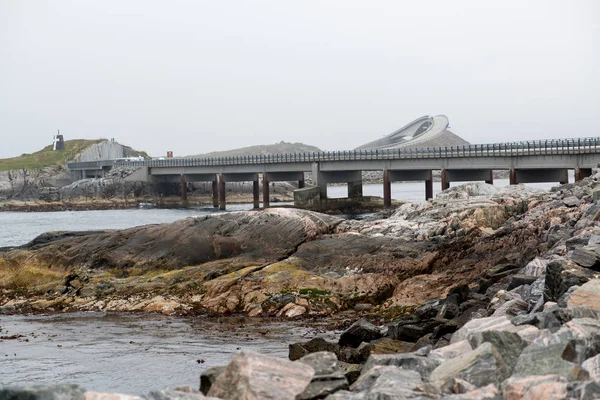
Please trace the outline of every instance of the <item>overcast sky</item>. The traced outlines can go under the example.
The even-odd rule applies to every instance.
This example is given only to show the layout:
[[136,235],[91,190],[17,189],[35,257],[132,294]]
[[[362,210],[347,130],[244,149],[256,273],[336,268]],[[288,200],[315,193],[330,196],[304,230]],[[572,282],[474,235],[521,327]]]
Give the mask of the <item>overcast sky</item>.
[[422,115],[447,114],[452,131],[472,143],[567,137],[600,136],[600,2],[595,0],[409,1],[320,1],[80,0],[0,0],[0,159],[36,151],[49,144],[57,128],[69,139],[115,138],[119,142],[158,156],[171,149],[178,156],[283,141],[308,143],[327,150],[349,149],[386,135]]

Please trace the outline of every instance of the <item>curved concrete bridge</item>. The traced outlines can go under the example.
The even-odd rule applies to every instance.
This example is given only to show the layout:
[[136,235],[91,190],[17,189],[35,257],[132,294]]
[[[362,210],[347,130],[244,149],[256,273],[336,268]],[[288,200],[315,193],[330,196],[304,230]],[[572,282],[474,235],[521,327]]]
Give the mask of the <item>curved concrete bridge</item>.
[[444,115],[437,115],[435,116],[424,116],[415,120],[390,134],[382,138],[358,147],[356,150],[377,149],[392,149],[411,148],[438,147],[464,145],[469,145],[469,143],[448,130],[449,126],[449,119]]
[[590,175],[600,162],[600,137],[586,138],[549,140],[443,147],[375,149],[365,150],[206,158],[188,158],[140,161],[102,161],[91,163],[68,163],[68,169],[86,178],[90,171],[102,172],[115,166],[125,165],[143,167],[129,179],[162,182],[179,182],[182,186],[182,197],[186,196],[186,182],[208,181],[213,183],[213,204],[224,210],[226,203],[226,182],[254,181],[254,207],[260,206],[259,183],[262,175],[263,206],[269,206],[269,183],[277,181],[298,181],[300,188],[304,188],[304,173],[311,171],[314,187],[298,191],[306,202],[315,202],[327,197],[327,183],[348,183],[348,197],[362,196],[362,171],[383,171],[384,183],[384,204],[391,205],[391,181],[425,181],[426,199],[433,198],[432,170],[441,170],[442,189],[448,189],[450,182],[473,181],[485,181],[493,184],[493,170],[510,170],[510,184],[537,182],[568,182],[568,169],[574,169],[576,181]]

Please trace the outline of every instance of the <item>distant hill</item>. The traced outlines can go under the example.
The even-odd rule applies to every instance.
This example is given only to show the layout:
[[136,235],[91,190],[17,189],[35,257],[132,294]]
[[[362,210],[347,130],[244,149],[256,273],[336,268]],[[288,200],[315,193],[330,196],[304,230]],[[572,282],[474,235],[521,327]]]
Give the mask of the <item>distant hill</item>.
[[[23,154],[18,157],[4,159],[0,159],[0,171],[27,169],[40,169],[48,167],[63,165],[68,162],[75,160],[88,149],[103,142],[108,142],[107,139],[90,140],[78,139],[65,141],[65,150],[53,151],[53,145],[51,144],[39,151],[31,154]],[[125,147],[131,155],[141,155],[147,157],[146,153],[133,150],[125,146]]]
[[183,158],[223,157],[254,155],[265,155],[289,153],[316,152],[322,151],[317,147],[300,143],[290,143],[282,141],[278,143],[269,145],[258,145],[224,151],[211,152],[204,154],[186,156]]

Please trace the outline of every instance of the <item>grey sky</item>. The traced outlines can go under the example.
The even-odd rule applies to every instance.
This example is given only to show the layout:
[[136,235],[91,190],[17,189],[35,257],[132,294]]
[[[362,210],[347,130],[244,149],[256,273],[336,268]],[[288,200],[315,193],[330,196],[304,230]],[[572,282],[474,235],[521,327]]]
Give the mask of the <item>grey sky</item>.
[[445,114],[450,118],[451,130],[472,143],[581,136],[600,136],[600,2],[594,0],[412,1],[246,1],[56,0],[52,1],[0,0],[0,130],[3,140],[0,149],[0,159],[35,151],[50,143],[57,127],[66,139],[107,137],[157,156],[173,150],[176,156],[282,141],[303,142],[329,150],[353,148],[391,132],[421,115]]

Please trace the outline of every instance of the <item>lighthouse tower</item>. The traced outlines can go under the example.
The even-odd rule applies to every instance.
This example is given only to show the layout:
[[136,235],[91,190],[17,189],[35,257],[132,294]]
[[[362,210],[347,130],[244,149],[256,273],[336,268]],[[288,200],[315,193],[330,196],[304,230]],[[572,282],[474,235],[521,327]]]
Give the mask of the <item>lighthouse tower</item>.
[[53,150],[64,150],[64,142],[63,135],[61,135],[59,130],[58,130],[56,135],[54,135],[53,140]]

